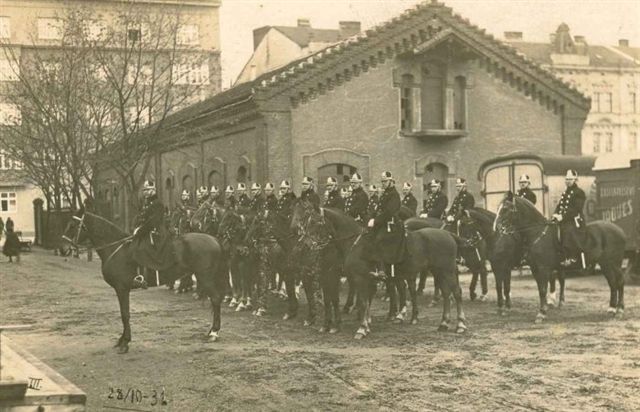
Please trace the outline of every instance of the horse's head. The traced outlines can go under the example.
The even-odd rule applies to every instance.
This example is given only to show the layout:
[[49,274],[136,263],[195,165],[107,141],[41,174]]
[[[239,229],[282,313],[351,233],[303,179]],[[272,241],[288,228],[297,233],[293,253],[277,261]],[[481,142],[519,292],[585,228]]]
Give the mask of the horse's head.
[[290,229],[295,232],[300,232],[300,230],[306,226],[309,220],[313,214],[317,214],[315,207],[312,203],[306,200],[296,199],[294,202],[292,217],[290,224]]
[[232,209],[227,209],[224,213],[221,219],[218,231],[223,241],[229,241],[236,240],[239,234],[242,234],[246,228],[246,220],[245,216],[238,213]]
[[514,228],[518,221],[518,210],[516,200],[517,199],[511,191],[508,191],[500,204],[497,212],[493,227],[494,231],[502,232]]
[[80,210],[80,211],[72,215],[64,230],[62,237],[62,249],[65,254],[71,249],[78,250],[80,245],[86,241],[87,237],[86,231],[87,229],[85,221],[85,214],[84,210]]

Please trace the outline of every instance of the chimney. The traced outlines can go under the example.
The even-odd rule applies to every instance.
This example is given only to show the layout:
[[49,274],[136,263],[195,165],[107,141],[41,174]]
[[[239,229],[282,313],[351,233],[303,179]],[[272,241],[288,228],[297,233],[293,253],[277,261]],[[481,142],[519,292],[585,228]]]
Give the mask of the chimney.
[[619,39],[618,44],[619,47],[629,47],[629,40],[627,39]]
[[554,44],[556,39],[556,33],[550,33],[549,37],[551,45],[552,44]]
[[521,32],[511,31],[507,31],[505,32],[504,33],[504,37],[506,41],[522,41],[523,39],[523,33]]
[[585,36],[579,35],[575,35],[574,37],[574,41],[577,43],[582,43],[586,44],[586,41]]
[[297,21],[297,26],[299,27],[303,27],[310,28],[311,26],[310,20],[307,18],[299,18]]
[[361,23],[358,21],[340,21],[339,24],[340,39],[345,39],[353,36],[361,32]]

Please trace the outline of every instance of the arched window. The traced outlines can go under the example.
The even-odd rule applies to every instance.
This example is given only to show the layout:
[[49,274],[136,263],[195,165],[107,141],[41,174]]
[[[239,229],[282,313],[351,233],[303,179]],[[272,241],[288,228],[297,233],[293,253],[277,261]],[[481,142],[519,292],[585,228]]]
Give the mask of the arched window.
[[410,74],[403,74],[401,82],[401,100],[400,104],[401,114],[401,130],[408,131],[418,130],[419,126],[416,122],[419,117],[419,111],[417,114],[415,109],[419,107],[419,97],[416,101],[416,93],[419,93],[420,89],[414,88],[414,77]]
[[454,81],[453,101],[454,115],[454,129],[463,130],[467,128],[466,121],[466,78],[463,76],[457,76]]
[[421,91],[422,101],[421,116],[423,129],[444,129],[444,76],[443,69],[439,66],[435,64],[429,64],[422,67],[422,84]]
[[187,190],[192,193],[195,193],[194,183],[193,178],[189,175],[185,175],[182,180],[182,190]]
[[347,186],[351,176],[357,172],[357,168],[351,165],[340,163],[336,164],[329,164],[322,166],[318,169],[318,189],[323,190],[326,183],[328,177],[332,177],[336,178],[338,182],[342,184],[342,186]]
[[244,166],[240,166],[237,170],[236,178],[236,182],[239,183],[246,183],[247,181],[247,176],[248,172],[246,167]]

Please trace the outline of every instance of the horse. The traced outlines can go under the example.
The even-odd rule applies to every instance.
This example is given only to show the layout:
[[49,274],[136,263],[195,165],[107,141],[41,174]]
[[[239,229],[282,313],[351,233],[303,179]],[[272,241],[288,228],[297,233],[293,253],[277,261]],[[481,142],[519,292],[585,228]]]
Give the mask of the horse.
[[[289,320],[297,317],[298,303],[296,292],[296,280],[294,274],[294,250],[296,243],[296,236],[290,229],[290,221],[284,214],[278,211],[269,211],[257,214],[251,223],[247,232],[247,243],[252,243],[258,245],[266,245],[260,238],[264,236],[263,240],[270,242],[274,239],[279,247],[259,247],[257,251],[258,261],[263,266],[262,270],[269,272],[277,272],[279,282],[284,282],[288,303],[286,312],[283,316],[283,320]],[[265,276],[270,274],[265,272]]]
[[[418,313],[415,284],[416,274],[422,270],[429,270],[437,278],[443,293],[443,318],[438,330],[444,331],[449,329],[450,307],[449,295],[453,293],[457,306],[458,322],[456,331],[461,334],[467,329],[465,316],[462,307],[461,292],[455,268],[456,263],[457,243],[452,235],[439,229],[427,228],[407,233],[407,258],[396,266],[393,275],[407,282],[412,301],[412,313],[411,324],[417,323]],[[370,333],[371,315],[371,303],[377,287],[377,280],[371,272],[374,263],[365,258],[365,243],[372,240],[370,234],[356,220],[334,209],[321,209],[320,211],[298,204],[294,209],[293,225],[299,225],[309,218],[308,214],[321,214],[323,219],[315,219],[317,224],[328,225],[332,240],[341,254],[345,273],[351,277],[357,292],[358,317],[360,324],[354,338],[361,339]]]
[[308,317],[304,324],[308,326],[315,324],[316,317],[316,307],[320,301],[318,293],[322,290],[324,310],[324,321],[319,332],[337,333],[340,327],[341,319],[339,300],[340,279],[342,272],[342,259],[336,246],[332,241],[334,237],[330,226],[323,223],[325,210],[338,210],[326,208],[320,209],[320,214],[314,213],[315,206],[308,202],[297,202],[306,217],[303,222],[296,221],[294,227],[298,229],[299,235],[299,254],[301,262],[301,276],[308,303]]
[[[405,220],[405,230],[410,231],[418,230],[426,227],[435,228],[444,228],[444,223],[441,219],[430,217],[413,217]],[[417,291],[418,294],[423,294],[426,284],[426,280],[428,275],[428,271],[420,271],[419,280]],[[432,306],[440,300],[440,290],[434,278],[434,288],[433,297],[430,306]]]
[[[64,232],[63,239],[73,248],[77,248],[80,243],[88,238],[101,259],[103,279],[115,290],[118,299],[123,327],[123,331],[115,346],[120,354],[128,353],[131,338],[130,315],[130,291],[139,266],[131,255],[131,236],[106,219],[90,212],[82,210],[73,215]],[[202,285],[203,291],[212,303],[212,321],[207,335],[211,341],[218,341],[221,323],[220,308],[223,293],[225,273],[222,269],[222,251],[216,239],[206,234],[188,233],[173,239],[173,243],[177,264],[168,270],[159,272],[160,283],[173,282],[185,272],[195,273],[198,283]]]
[[[542,323],[546,317],[547,307],[547,286],[552,277],[552,270],[561,270],[560,263],[561,249],[557,234],[557,224],[548,222],[532,203],[523,198],[514,196],[512,192],[508,192],[500,204],[494,225],[497,231],[506,234],[517,233],[519,236],[513,238],[516,242],[517,247],[527,251],[527,259],[530,265],[532,273],[537,283],[539,295],[539,310],[536,316],[536,323]],[[607,280],[610,288],[610,296],[608,312],[613,314],[617,317],[622,317],[624,312],[624,276],[622,270],[622,262],[624,257],[625,235],[621,228],[611,222],[595,221],[587,224],[586,229],[588,235],[584,247],[585,256],[588,265],[599,264],[603,274]],[[496,250],[494,254],[502,253],[504,260],[504,251]]]
[[[182,235],[193,231],[191,223],[191,216],[195,211],[190,207],[181,208],[179,207],[173,210],[169,217],[169,227],[171,232],[176,235]],[[175,293],[183,293],[191,291],[193,287],[193,278],[191,273],[187,273],[179,278],[179,286]],[[174,287],[173,283],[168,285],[169,289],[173,289]],[[193,295],[198,297],[198,291]]]
[[244,213],[246,211],[238,211],[231,209],[227,209],[222,216],[218,229],[218,236],[221,242],[231,276],[232,288],[230,293],[232,297],[229,302],[229,307],[236,308],[237,311],[252,308],[252,291],[254,284],[257,261],[255,254],[250,253],[251,251],[246,242],[246,238],[251,218]]

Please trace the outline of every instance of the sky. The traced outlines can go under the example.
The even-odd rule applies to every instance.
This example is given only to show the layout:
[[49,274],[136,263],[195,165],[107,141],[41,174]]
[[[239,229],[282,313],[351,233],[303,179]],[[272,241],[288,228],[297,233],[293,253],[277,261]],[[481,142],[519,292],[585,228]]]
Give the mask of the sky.
[[[561,22],[567,23],[573,35],[584,35],[588,44],[617,45],[618,39],[630,39],[631,46],[640,47],[640,0],[450,0],[443,2],[454,11],[500,39],[505,31],[521,31],[525,41],[546,42]],[[253,51],[253,29],[267,25],[296,26],[298,18],[309,18],[313,28],[338,28],[338,21],[349,20],[361,21],[363,30],[386,21],[421,2],[417,0],[223,0],[220,13],[223,78],[223,87],[228,87],[235,79]]]

